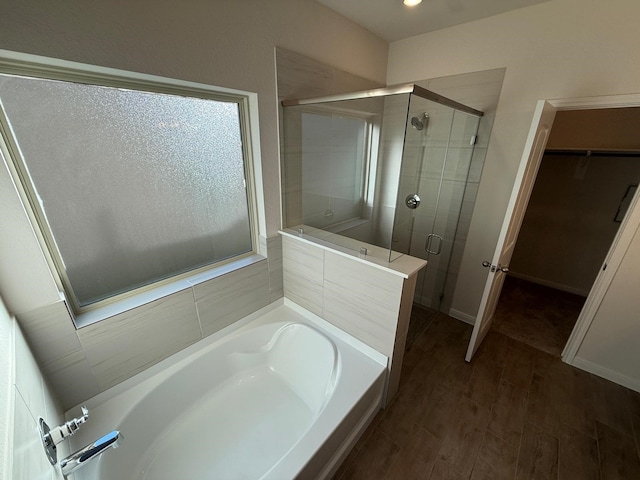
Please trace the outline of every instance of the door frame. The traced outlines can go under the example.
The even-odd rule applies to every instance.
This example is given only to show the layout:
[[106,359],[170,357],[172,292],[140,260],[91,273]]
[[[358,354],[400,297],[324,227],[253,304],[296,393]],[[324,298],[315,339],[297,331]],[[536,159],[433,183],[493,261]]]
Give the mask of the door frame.
[[[572,364],[605,295],[618,269],[636,231],[640,226],[640,190],[636,194],[622,223],[613,241],[603,264],[606,268],[601,269],[592,287],[582,310],[562,353],[562,359],[565,363]],[[569,110],[582,110],[612,108],[627,108],[640,106],[640,93],[590,97],[583,97],[545,100],[558,111]],[[541,163],[541,159],[530,158],[531,150],[536,146],[532,145],[523,153],[520,169],[525,165],[521,165],[525,162],[529,168],[529,161]],[[539,127],[539,119],[533,119],[530,129],[534,131]],[[480,311],[476,320],[481,317],[484,312]]]
[[508,269],[508,265],[519,234],[520,229],[533,187],[557,109],[545,100],[539,100],[536,105],[532,122],[513,183],[509,200],[491,262],[486,261],[482,262],[483,267],[491,268],[486,279],[481,302],[467,350],[465,361],[470,362],[490,329],[503,286],[504,274]]

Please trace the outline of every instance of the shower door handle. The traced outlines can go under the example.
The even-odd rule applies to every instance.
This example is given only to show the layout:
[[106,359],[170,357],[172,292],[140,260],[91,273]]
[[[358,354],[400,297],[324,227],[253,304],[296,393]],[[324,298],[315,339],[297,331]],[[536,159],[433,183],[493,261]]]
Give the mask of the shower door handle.
[[[443,241],[443,237],[434,233],[427,235],[425,245],[425,251],[430,254],[439,255],[441,251]],[[432,249],[433,238],[438,239],[437,249],[433,250]]]

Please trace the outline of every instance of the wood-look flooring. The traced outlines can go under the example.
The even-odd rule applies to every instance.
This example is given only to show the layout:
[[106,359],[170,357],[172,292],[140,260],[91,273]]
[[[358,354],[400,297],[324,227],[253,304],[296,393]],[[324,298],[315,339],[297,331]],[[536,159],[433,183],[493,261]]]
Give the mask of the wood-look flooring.
[[423,316],[427,325],[414,330],[414,338],[405,356],[399,392],[386,410],[380,412],[334,476],[335,480],[370,479],[394,480],[423,479],[439,480],[454,479],[555,479],[559,480],[622,479],[640,479],[640,394],[565,364],[559,358],[497,332],[490,331],[471,364],[465,363],[464,358],[472,327],[440,313],[436,314],[414,308],[413,316]]
[[492,329],[541,350],[556,356],[560,356],[567,342],[587,298],[580,296],[512,277],[508,275],[505,280],[498,305],[493,318]]

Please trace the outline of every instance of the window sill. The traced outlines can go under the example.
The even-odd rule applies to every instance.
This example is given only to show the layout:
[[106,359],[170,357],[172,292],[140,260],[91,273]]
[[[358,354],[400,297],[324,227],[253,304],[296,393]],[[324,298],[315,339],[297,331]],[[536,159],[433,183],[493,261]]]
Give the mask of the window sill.
[[98,322],[144,305],[184,290],[189,289],[197,285],[239,269],[243,268],[266,259],[263,255],[253,254],[246,257],[238,259],[222,265],[215,266],[209,270],[160,286],[122,300],[74,316],[74,322],[77,330]]

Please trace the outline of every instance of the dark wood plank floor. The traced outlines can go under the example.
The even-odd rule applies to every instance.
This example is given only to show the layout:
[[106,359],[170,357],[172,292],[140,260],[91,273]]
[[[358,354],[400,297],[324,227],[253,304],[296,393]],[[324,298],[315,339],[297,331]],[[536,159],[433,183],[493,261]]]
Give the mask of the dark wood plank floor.
[[640,479],[640,394],[562,363],[560,359],[492,330],[470,365],[463,361],[472,327],[444,315],[423,312],[427,326],[420,329],[405,356],[400,388],[392,404],[378,415],[335,475],[335,480],[368,479],[430,479],[435,480],[458,479],[546,479],[569,480],[592,479]]
[[508,276],[505,280],[498,306],[495,313],[492,326],[493,329],[510,337],[553,355],[560,356],[571,333],[587,298]]

